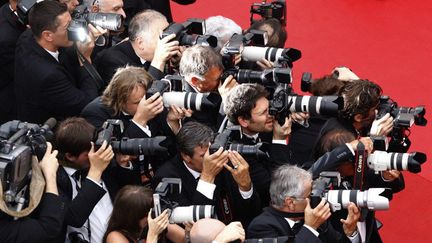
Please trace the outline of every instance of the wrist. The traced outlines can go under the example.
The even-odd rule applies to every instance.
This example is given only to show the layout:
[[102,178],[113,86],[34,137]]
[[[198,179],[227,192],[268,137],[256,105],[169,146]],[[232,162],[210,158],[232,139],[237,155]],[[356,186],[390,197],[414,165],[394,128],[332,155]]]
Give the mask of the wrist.
[[144,127],[148,126],[147,125],[148,120],[144,118],[136,117],[134,116],[132,119],[133,121],[140,125]]
[[345,232],[346,236],[351,238],[355,237],[358,233],[357,229],[354,230],[349,232]]
[[200,177],[200,180],[202,180],[208,183],[214,184],[214,176],[212,176],[204,172],[203,172]]
[[97,182],[100,182],[101,181],[102,171],[98,170],[99,169],[95,169],[93,168],[91,166],[87,176],[88,177]]

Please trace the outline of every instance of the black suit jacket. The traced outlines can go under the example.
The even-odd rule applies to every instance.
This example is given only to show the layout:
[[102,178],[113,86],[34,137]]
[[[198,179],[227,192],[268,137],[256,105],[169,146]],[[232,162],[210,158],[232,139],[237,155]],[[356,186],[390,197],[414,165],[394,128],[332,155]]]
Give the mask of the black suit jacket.
[[47,242],[57,237],[61,233],[65,212],[65,205],[59,196],[49,193],[45,193],[42,197],[41,201],[36,209],[29,216],[21,218],[18,220],[13,220],[13,218],[3,213],[0,213],[0,242],[28,243],[26,242],[43,243]]
[[16,43],[21,33],[25,30],[25,26],[21,25],[18,21],[17,17],[10,9],[8,4],[4,4],[0,9],[0,81],[0,124],[11,120],[16,119],[15,94],[14,89],[14,75],[15,53]]
[[318,243],[327,242],[331,243],[342,242],[350,242],[348,238],[334,230],[331,224],[325,223],[318,228],[319,235],[317,238],[310,230],[303,226],[297,234],[294,233],[286,220],[283,212],[277,210],[272,207],[268,207],[264,209],[262,214],[261,214],[253,220],[247,229],[247,238],[273,238],[281,236],[294,236],[295,238],[294,242],[314,242]]
[[[26,30],[20,37],[17,44],[15,62],[15,88],[17,103],[18,118],[21,120],[36,123],[42,123],[51,117],[61,120],[67,117],[80,115],[81,109],[97,96],[97,85],[84,68],[79,67],[81,79],[77,80],[68,72],[64,66],[60,63],[37,43],[30,30]],[[60,52],[59,60],[61,61],[62,56]]]
[[[249,155],[243,155],[244,159],[248,162],[249,166],[250,174],[252,181],[261,199],[262,206],[268,206],[270,199],[269,190],[271,178],[272,171],[281,165],[285,164],[290,163],[289,158],[289,149],[287,145],[281,144],[272,144],[272,133],[259,133],[259,141],[265,143],[269,144],[263,150],[269,154],[269,158],[265,159],[259,159],[255,156],[251,154]],[[258,141],[255,141],[247,136],[243,135],[239,141],[234,141],[241,144],[248,145],[255,145]]]
[[152,77],[156,80],[158,80],[164,77],[164,73],[151,65],[147,67],[141,63],[140,58],[136,54],[132,46],[130,41],[125,41],[117,45],[104,50],[98,53],[94,61],[95,66],[106,86],[108,84],[118,68],[123,67],[127,65],[140,67],[144,67]]
[[[62,229],[62,233],[54,240],[51,242],[64,242],[67,226],[70,226],[78,228],[82,227],[90,215],[96,205],[104,195],[106,192],[103,188],[86,178],[81,179],[81,187],[76,197],[72,199],[73,191],[72,184],[68,175],[62,166],[60,166],[57,172],[57,183],[60,196],[65,203],[65,220]],[[107,189],[112,202],[114,202],[115,196],[119,189],[123,186],[129,184],[140,184],[139,175],[135,171],[123,168],[119,166],[111,164],[102,174],[102,179]],[[83,177],[85,176],[87,171],[83,171]]]
[[[179,203],[180,206],[197,205],[214,205],[219,220],[229,223],[230,221],[237,220],[241,221],[245,228],[249,223],[261,210],[260,200],[255,190],[255,184],[252,197],[244,200],[239,191],[238,185],[234,180],[232,176],[227,170],[223,169],[217,176],[214,183],[216,187],[212,201],[196,190],[198,183],[193,176],[187,169],[179,155],[164,164],[156,173],[153,183],[154,189],[163,178],[180,178],[182,181],[182,191],[180,195],[172,196],[169,198],[172,200]],[[224,202],[223,198],[225,198],[226,202],[229,206],[228,209],[224,206]]]

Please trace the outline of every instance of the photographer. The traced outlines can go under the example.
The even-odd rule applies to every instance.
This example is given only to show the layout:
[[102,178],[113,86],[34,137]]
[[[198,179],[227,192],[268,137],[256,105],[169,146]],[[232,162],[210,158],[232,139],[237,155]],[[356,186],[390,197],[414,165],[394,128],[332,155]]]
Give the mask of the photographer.
[[[335,129],[325,134],[319,141],[316,150],[316,157],[346,143],[351,145],[355,149],[360,140],[370,154],[374,148],[370,138],[363,138],[356,140],[354,135],[348,131],[340,129]],[[373,170],[366,169],[364,179],[364,183],[370,188],[378,187],[383,188],[391,188],[393,193],[403,190],[405,185],[402,174],[397,170],[384,171],[380,174],[376,174]],[[357,224],[361,227],[358,227],[360,236],[363,242],[382,242],[378,230],[374,211],[366,210],[362,220]],[[336,170],[340,172],[343,181],[342,185],[349,186],[340,189],[352,189],[355,174],[354,155],[354,149],[352,151],[352,160],[342,161],[329,170]],[[343,232],[344,228],[339,219],[345,218],[348,213],[347,210],[342,210],[334,213],[330,219],[336,230]]]
[[57,174],[57,182],[61,196],[66,203],[66,216],[63,231],[57,242],[63,242],[66,234],[71,242],[78,237],[95,242],[101,241],[106,228],[106,223],[111,212],[115,195],[121,186],[128,184],[140,184],[139,176],[136,172],[132,170],[130,163],[122,163],[117,155],[116,157],[120,160],[117,164],[111,163],[114,153],[110,145],[106,142],[97,150],[92,142],[95,128],[83,118],[69,118],[61,123],[58,128],[55,135],[56,145],[59,151],[60,165]]
[[246,158],[250,165],[250,172],[252,180],[258,191],[263,205],[268,205],[269,199],[269,188],[271,171],[278,166],[284,164],[289,163],[289,150],[287,144],[287,140],[291,131],[291,118],[287,117],[283,126],[280,126],[273,116],[269,115],[269,100],[267,99],[268,93],[263,86],[256,84],[242,84],[235,87],[229,95],[225,104],[224,109],[229,119],[233,124],[241,126],[242,136],[239,143],[249,145],[254,145],[261,141],[271,144],[268,152],[271,159],[263,160],[259,160],[253,157]]
[[[196,45],[186,49],[182,55],[179,71],[184,78],[183,87],[183,91],[199,93],[215,92],[218,90],[221,97],[220,103],[225,98],[233,87],[237,85],[236,80],[230,75],[225,80],[221,80],[224,68],[222,64],[222,60],[221,55],[215,52],[212,47],[206,46]],[[210,111],[195,111],[192,115],[192,120],[200,122],[210,127],[215,131],[221,123],[223,118],[220,114],[219,107]]]
[[189,112],[184,109],[178,109],[174,106],[168,113],[164,108],[161,96],[157,93],[150,97],[146,97],[146,93],[150,85],[152,78],[145,70],[141,68],[128,66],[128,67],[118,69],[102,96],[97,98],[84,108],[81,115],[83,117],[97,128],[101,128],[104,122],[108,119],[118,119],[122,121],[124,125],[124,129],[122,137],[135,138],[147,138],[161,135],[167,137],[167,145],[170,153],[152,157],[148,156],[140,156],[140,160],[145,168],[140,169],[147,174],[149,163],[154,171],[159,167],[161,163],[171,156],[175,151],[173,140],[176,133],[180,127],[179,120]]
[[[252,184],[249,173],[249,165],[237,151],[225,151],[221,148],[213,154],[209,154],[209,144],[213,138],[213,133],[211,129],[197,122],[187,122],[180,130],[177,136],[177,142],[179,153],[176,157],[164,164],[156,173],[154,180],[154,186],[158,184],[163,178],[180,178],[182,182],[182,190],[179,196],[175,195],[170,199],[177,202],[180,206],[199,205],[214,205],[218,219],[227,224],[237,219],[247,226],[250,220],[261,210],[259,198]],[[227,162],[231,161],[232,166]]]
[[134,16],[129,25],[129,40],[123,42],[106,50],[98,55],[95,60],[96,67],[102,78],[107,85],[111,79],[117,68],[129,65],[140,67],[144,67],[154,79],[158,80],[164,77],[165,65],[173,55],[181,55],[179,50],[178,41],[172,41],[175,35],[171,35],[159,40],[160,32],[168,26],[168,23],[163,15],[158,12],[151,10],[147,10]]
[[[283,165],[274,171],[272,178],[270,189],[271,201],[271,206],[264,209],[264,212],[252,221],[247,230],[247,238],[274,238],[280,236],[288,236],[294,238],[294,242],[350,242],[350,239],[334,230],[332,226],[327,221],[331,214],[329,205],[324,198],[315,208],[311,208],[310,201],[310,196],[312,189],[312,179],[311,174],[297,167],[289,165]],[[351,204],[350,214],[344,222],[347,228],[355,228],[359,215],[359,211],[354,209],[355,205]],[[353,232],[347,232],[348,235]]]
[[[18,40],[16,52],[15,71],[15,90],[17,98],[17,104],[18,118],[29,122],[42,123],[50,117],[54,117],[58,120],[79,114],[84,106],[97,96],[97,85],[87,72],[83,66],[79,67],[78,79],[72,78],[74,77],[63,64],[63,52],[62,47],[70,47],[73,43],[68,38],[67,29],[71,21],[71,17],[65,5],[55,1],[44,1],[35,4],[30,11],[29,22],[31,29],[23,33]],[[93,39],[105,31],[89,25],[90,34],[87,42],[77,44],[80,51],[88,61],[91,61],[90,56],[94,46]]]
[[[37,206],[36,210],[30,216],[20,218],[16,220],[9,216],[2,213],[0,215],[0,242],[14,242],[18,243],[23,242],[47,242],[55,238],[60,234],[65,214],[65,208],[58,191],[56,180],[56,173],[58,166],[56,150],[52,151],[52,147],[50,143],[47,143],[47,148],[44,156],[38,165],[42,172],[45,179],[45,189],[41,188],[34,188],[37,190],[45,190],[45,191],[40,202],[34,202]],[[33,172],[34,176],[38,172]]]

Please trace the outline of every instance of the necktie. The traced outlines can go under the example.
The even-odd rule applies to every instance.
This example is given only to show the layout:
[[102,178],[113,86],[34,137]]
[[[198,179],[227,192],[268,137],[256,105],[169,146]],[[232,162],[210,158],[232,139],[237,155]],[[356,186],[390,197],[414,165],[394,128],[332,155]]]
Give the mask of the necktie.
[[72,174],[72,178],[74,179],[76,187],[76,190],[79,191],[81,186],[81,172],[82,171],[78,170],[76,171]]
[[300,221],[296,223],[295,223],[292,228],[293,233],[296,234],[300,231],[304,223],[304,221]]

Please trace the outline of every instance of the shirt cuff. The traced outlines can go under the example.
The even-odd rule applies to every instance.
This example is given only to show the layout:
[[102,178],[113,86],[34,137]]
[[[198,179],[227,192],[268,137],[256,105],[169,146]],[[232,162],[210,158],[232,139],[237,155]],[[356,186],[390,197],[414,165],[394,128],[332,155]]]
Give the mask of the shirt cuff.
[[89,177],[86,177],[86,178],[94,183],[104,189],[104,186],[103,181],[98,182]]
[[216,186],[215,184],[212,184],[204,181],[200,179],[198,182],[198,184],[196,190],[208,198],[208,199],[213,200],[214,193]]
[[284,140],[279,140],[273,139],[272,142],[274,144],[278,144],[287,145],[287,140],[283,139]]
[[358,231],[356,230],[352,236],[347,236],[349,240],[353,243],[357,243],[360,242],[360,239]]
[[248,199],[252,197],[253,193],[253,185],[251,185],[251,189],[248,191],[242,191],[239,187],[239,191],[243,199]]
[[309,226],[305,224],[303,226],[310,230],[317,238],[319,235],[319,234],[316,230]]
[[133,170],[133,165],[130,160],[129,162],[128,160],[128,165],[126,166],[120,165],[120,167],[130,170]]
[[381,177],[384,182],[392,182],[392,180],[387,180],[389,179],[384,178],[383,173],[383,171],[380,172]]
[[353,149],[349,144],[350,143],[345,143],[346,145],[353,155],[355,155],[355,153]]
[[140,129],[150,137],[151,137],[151,132],[147,124],[145,127],[141,125],[133,120],[132,121],[133,123],[137,125]]

